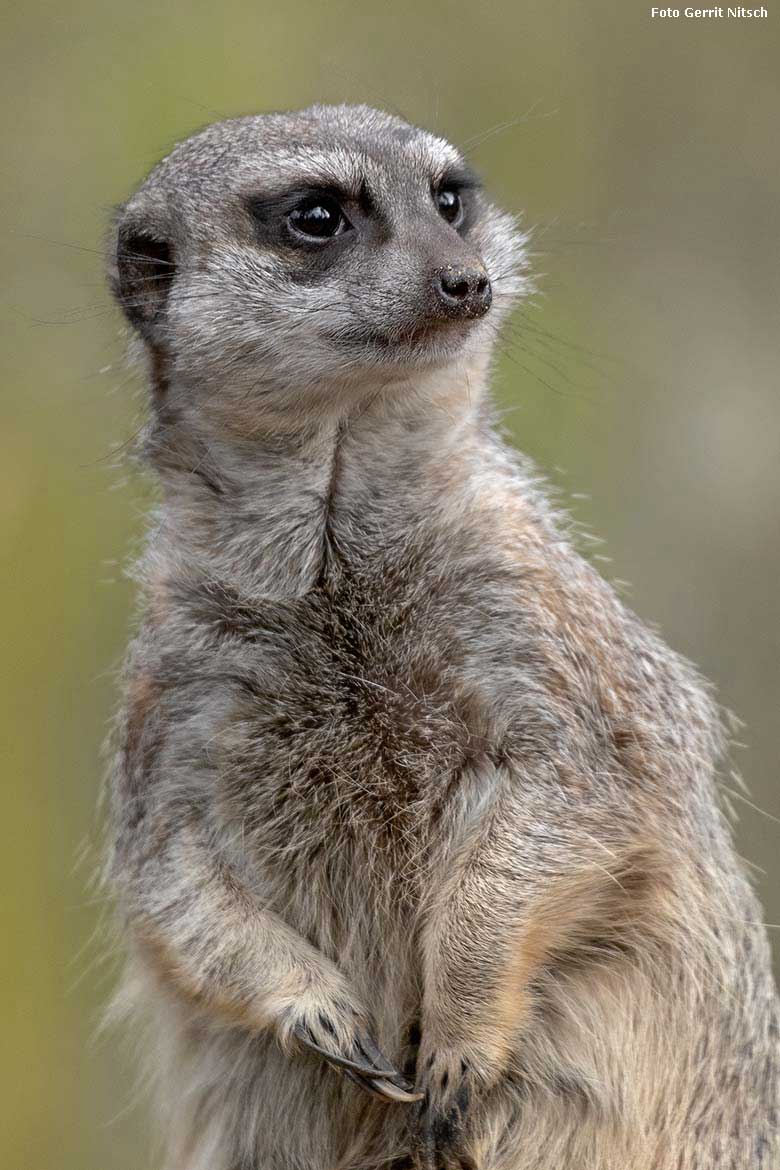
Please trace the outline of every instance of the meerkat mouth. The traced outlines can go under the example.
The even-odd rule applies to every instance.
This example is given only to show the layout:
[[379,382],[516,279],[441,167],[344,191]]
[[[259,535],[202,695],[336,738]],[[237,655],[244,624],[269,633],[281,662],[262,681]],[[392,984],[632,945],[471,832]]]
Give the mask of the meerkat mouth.
[[475,320],[459,321],[437,319],[426,321],[402,330],[392,331],[375,329],[364,332],[360,337],[351,340],[350,348],[355,347],[381,354],[388,364],[400,363],[407,365],[416,361],[425,364],[440,358],[444,359],[455,354],[466,345],[471,331],[469,327]]

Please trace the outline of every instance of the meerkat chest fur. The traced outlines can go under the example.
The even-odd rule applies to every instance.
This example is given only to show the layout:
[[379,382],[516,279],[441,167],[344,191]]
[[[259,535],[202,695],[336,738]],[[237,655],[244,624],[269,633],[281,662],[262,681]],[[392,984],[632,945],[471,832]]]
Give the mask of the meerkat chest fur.
[[[539,679],[532,678],[541,645],[528,616],[507,626],[505,615],[516,611],[523,586],[519,535],[508,533],[500,499],[519,472],[494,444],[474,441],[472,417],[454,427],[450,416],[423,419],[364,416],[312,437],[298,457],[283,459],[284,475],[278,475],[279,451],[264,469],[230,473],[241,489],[226,501],[226,467],[220,469],[223,490],[217,494],[196,480],[160,526],[149,551],[157,618],[151,620],[144,657],[163,654],[183,680],[201,679],[199,705],[217,775],[215,797],[229,838],[239,825],[244,864],[253,855],[264,867],[285,857],[284,873],[292,888],[325,856],[340,851],[354,868],[357,854],[371,854],[374,870],[384,862],[389,874],[418,873],[465,773],[519,754],[523,737],[538,739],[545,717]],[[501,687],[501,671],[527,670],[525,694]],[[521,697],[527,712],[520,728],[511,716]],[[538,535],[541,519],[526,508],[529,532]]]
[[[595,574],[570,550],[521,464],[489,433],[480,407],[468,405],[457,420],[437,408],[396,418],[383,407],[317,431],[303,444],[252,452],[251,464],[242,465],[234,448],[222,463],[211,446],[208,484],[189,476],[185,495],[179,486],[149,550],[157,612],[147,629],[143,657],[156,675],[167,669],[198,708],[198,743],[206,745],[209,767],[204,783],[222,845],[244,872],[287,906],[316,879],[319,889],[332,882],[341,902],[352,884],[369,896],[362,876],[369,865],[381,896],[387,882],[415,905],[455,833],[472,776],[481,776],[482,799],[492,799],[487,777],[498,767],[521,777],[543,760],[552,784],[580,783],[584,769],[615,773],[636,771],[619,737],[633,745],[638,760],[641,721],[658,719],[658,704],[692,705],[702,701],[696,686],[659,655],[651,639],[636,640],[631,624]],[[613,644],[609,666],[595,656],[604,638]]]

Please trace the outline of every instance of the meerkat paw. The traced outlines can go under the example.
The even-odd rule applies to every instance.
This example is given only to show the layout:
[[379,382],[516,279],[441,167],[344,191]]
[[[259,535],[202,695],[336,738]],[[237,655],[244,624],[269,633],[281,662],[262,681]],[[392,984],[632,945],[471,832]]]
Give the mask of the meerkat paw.
[[470,1115],[483,1080],[476,1066],[465,1053],[447,1047],[431,1048],[424,1044],[418,1065],[417,1083],[424,1095],[417,1118],[416,1159],[419,1170],[477,1170],[477,1162],[469,1151],[471,1134]]
[[300,1048],[318,1057],[369,1094],[389,1101],[409,1103],[422,1100],[422,1093],[416,1093],[413,1087],[398,1071],[378,1047],[364,1018],[348,1003],[338,1003],[329,1008],[321,1007],[302,1014],[290,1026],[290,1033]]

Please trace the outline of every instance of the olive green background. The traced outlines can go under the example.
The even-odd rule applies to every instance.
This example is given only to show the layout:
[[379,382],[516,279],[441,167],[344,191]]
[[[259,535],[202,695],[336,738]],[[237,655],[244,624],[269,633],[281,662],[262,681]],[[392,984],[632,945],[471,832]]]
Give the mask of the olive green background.
[[[651,21],[648,4],[626,0],[567,0],[290,3],[76,0],[64,5],[33,0],[4,13],[0,51],[4,135],[0,261],[3,278],[0,413],[2,684],[0,735],[2,753],[0,1162],[3,1170],[154,1170],[144,1110],[135,1107],[131,1057],[113,1033],[98,1035],[98,1022],[115,974],[100,937],[101,900],[91,883],[99,852],[100,747],[115,700],[115,674],[131,619],[132,589],[123,574],[152,494],[123,454],[142,417],[143,395],[124,362],[122,326],[104,291],[100,250],[110,209],[178,137],[219,116],[334,100],[362,100],[396,109],[464,144],[498,199],[536,225],[535,260],[542,292],[507,332],[495,380],[511,434],[545,468],[580,521],[603,537],[604,571],[629,583],[632,605],[717,682],[722,701],[746,720],[735,760],[760,808],[778,818],[780,435],[778,308],[780,45],[776,4],[765,21]],[[755,867],[769,922],[780,921],[780,824],[737,798],[739,848]]]

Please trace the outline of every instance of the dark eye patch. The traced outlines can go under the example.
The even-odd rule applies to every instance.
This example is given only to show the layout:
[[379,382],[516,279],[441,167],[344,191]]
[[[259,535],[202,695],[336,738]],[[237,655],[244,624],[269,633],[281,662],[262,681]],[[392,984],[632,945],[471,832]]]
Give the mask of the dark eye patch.
[[[303,284],[315,284],[327,277],[332,268],[356,240],[357,233],[353,230],[349,212],[343,210],[345,204],[354,208],[356,204],[355,193],[348,193],[336,187],[320,185],[306,185],[271,194],[250,192],[241,197],[241,203],[252,223],[254,239],[263,248],[284,253],[289,280]],[[326,230],[319,234],[318,227],[326,229],[329,222],[338,228],[333,234]]]

